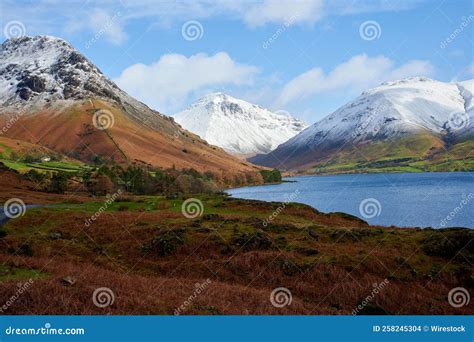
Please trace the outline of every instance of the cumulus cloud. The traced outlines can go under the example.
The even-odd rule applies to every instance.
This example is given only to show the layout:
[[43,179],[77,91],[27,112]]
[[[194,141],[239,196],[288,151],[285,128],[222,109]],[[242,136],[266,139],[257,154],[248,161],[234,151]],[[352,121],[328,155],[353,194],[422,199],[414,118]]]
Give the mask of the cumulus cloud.
[[375,86],[385,81],[398,79],[411,76],[417,76],[421,75],[428,76],[432,74],[434,69],[432,65],[429,61],[417,60],[413,60],[397,67],[392,60],[384,56],[369,57],[365,54],[361,54],[353,57],[347,61],[338,65],[329,73],[325,73],[323,69],[317,67],[309,70],[303,73],[291,80],[284,86],[277,99],[276,106],[283,106],[300,99],[303,99],[316,94],[332,91],[341,91],[354,93],[358,93],[367,88]]
[[164,55],[156,62],[149,65],[141,64],[135,64],[124,70],[118,78],[114,80],[119,86],[133,96],[154,108],[167,113],[171,113],[181,106],[190,101],[188,97],[194,93],[209,87],[215,87],[227,85],[251,85],[255,76],[259,70],[254,66],[236,63],[226,52],[220,52],[213,55],[201,53],[187,57],[180,54],[170,54]]
[[116,12],[112,15],[102,9],[97,9],[93,10],[90,14],[89,18],[89,22],[90,26],[96,35],[102,35],[111,42],[115,44],[120,44],[126,39],[126,35],[120,23],[120,18],[122,15],[120,11]]
[[245,22],[251,26],[260,26],[269,23],[281,23],[290,20],[294,23],[313,23],[320,19],[323,13],[323,0],[295,0],[290,2],[286,2],[277,0],[266,0],[259,4],[254,4],[244,11],[243,16]]

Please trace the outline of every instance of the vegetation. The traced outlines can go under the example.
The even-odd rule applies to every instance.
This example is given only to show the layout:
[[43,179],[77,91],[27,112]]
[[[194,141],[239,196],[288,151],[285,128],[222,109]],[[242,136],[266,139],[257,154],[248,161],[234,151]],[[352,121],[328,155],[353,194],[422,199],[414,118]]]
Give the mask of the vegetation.
[[279,183],[282,181],[282,177],[280,172],[278,169],[277,169],[270,170],[261,170],[260,173],[262,176],[264,183]]
[[[18,270],[42,270],[42,276],[35,279],[34,285],[7,310],[9,314],[36,313],[61,314],[171,314],[193,291],[195,284],[211,279],[211,283],[187,309],[185,314],[350,314],[357,305],[372,292],[374,284],[387,279],[388,283],[360,313],[425,314],[473,314],[472,307],[453,308],[445,298],[452,287],[473,288],[471,264],[474,252],[468,243],[472,240],[472,232],[465,229],[442,230],[386,228],[374,227],[350,215],[321,213],[305,205],[290,203],[266,226],[262,224],[280,204],[236,199],[217,193],[192,195],[203,204],[203,211],[193,219],[182,215],[182,205],[189,196],[180,195],[168,196],[133,195],[129,193],[121,196],[104,208],[104,198],[76,197],[51,206],[28,209],[23,217],[8,221],[4,228],[5,234],[0,240],[0,262],[6,267]],[[108,284],[119,300],[107,308],[98,308],[90,304],[91,289]],[[268,299],[273,288],[287,287],[293,295],[292,305],[276,309]],[[10,298],[22,271],[15,271],[18,277],[0,279],[6,284],[0,288],[0,298]],[[97,212],[102,213],[87,228],[83,223]],[[75,278],[74,284],[62,282],[66,278]],[[70,305],[60,305],[66,296]]]

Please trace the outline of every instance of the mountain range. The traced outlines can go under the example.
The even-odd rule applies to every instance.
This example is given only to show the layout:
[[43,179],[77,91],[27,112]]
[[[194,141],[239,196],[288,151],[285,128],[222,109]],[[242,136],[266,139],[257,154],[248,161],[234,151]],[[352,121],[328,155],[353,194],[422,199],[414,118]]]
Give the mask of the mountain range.
[[211,144],[219,146],[232,154],[250,156],[260,153],[268,153],[303,130],[308,125],[284,112],[272,112],[260,106],[230,96],[222,93],[212,93],[200,99],[185,110],[174,115],[175,120],[185,128],[197,134]]
[[23,36],[5,41],[0,47],[0,125],[3,129],[0,136],[0,144],[10,149],[20,144],[28,144],[58,152],[83,161],[90,161],[98,157],[122,162],[135,163],[160,167],[194,168],[200,171],[206,170],[215,171],[231,170],[235,172],[244,171],[257,171],[257,167],[230,155],[220,148],[209,144],[196,135],[184,129],[171,118],[148,107],[130,96],[111,81],[91,62],[64,40],[49,36]]
[[422,77],[414,77],[386,83],[362,93],[359,97],[343,106],[325,118],[311,126],[267,154],[261,154],[249,159],[253,163],[285,170],[309,173],[329,173],[379,171],[435,171],[468,170],[474,169],[473,135],[474,113],[472,100],[473,80],[449,83],[445,83]]

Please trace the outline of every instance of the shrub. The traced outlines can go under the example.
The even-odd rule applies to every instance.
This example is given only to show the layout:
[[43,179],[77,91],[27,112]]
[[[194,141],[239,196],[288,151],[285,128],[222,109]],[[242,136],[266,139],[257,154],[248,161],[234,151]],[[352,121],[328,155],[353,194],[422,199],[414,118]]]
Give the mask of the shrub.
[[144,250],[148,253],[154,253],[160,256],[167,256],[173,254],[180,246],[184,245],[184,229],[174,229],[159,233],[159,234],[154,237],[150,244],[144,247]]
[[432,234],[422,241],[422,249],[427,255],[444,257],[449,258],[462,254],[468,259],[474,252],[474,231],[470,229],[456,228],[452,228],[435,231]]
[[281,182],[282,179],[280,171],[278,169],[274,169],[272,170],[261,170],[260,173],[263,179],[263,182],[266,183],[277,183]]

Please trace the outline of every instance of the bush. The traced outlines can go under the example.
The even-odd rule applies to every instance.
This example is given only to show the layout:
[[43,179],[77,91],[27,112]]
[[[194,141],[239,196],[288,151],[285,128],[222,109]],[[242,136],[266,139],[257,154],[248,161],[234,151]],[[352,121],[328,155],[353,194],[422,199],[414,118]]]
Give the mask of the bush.
[[246,251],[251,250],[256,250],[269,249],[272,245],[272,240],[262,231],[258,231],[253,233],[241,233],[234,236],[232,242],[233,244],[242,248]]
[[60,194],[64,194],[67,189],[68,177],[68,175],[64,173],[60,172],[56,173],[54,173],[47,188],[48,192]]
[[272,170],[261,170],[260,173],[262,176],[264,184],[265,183],[278,183],[282,181],[282,177],[280,172],[278,169],[274,169]]
[[458,228],[452,228],[448,229],[444,229],[437,231],[435,231],[422,242],[422,249],[427,255],[451,258],[460,254],[461,254],[467,258],[471,258],[474,253],[474,231],[470,229]]
[[184,245],[184,229],[173,229],[160,233],[154,237],[150,244],[144,247],[145,253],[152,253],[156,254],[160,256],[167,256],[173,254],[180,246]]

